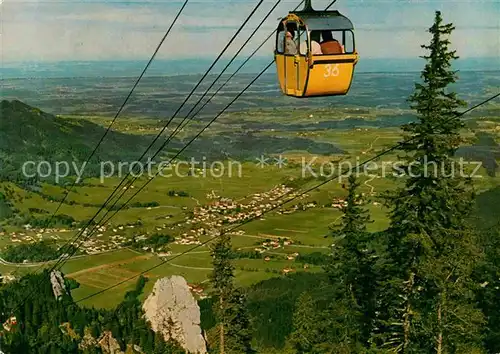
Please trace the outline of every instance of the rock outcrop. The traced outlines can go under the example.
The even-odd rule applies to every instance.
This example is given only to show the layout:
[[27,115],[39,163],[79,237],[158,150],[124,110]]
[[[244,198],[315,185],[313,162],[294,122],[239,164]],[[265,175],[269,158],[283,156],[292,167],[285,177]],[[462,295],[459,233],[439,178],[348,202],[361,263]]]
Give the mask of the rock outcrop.
[[188,353],[201,354],[207,353],[205,340],[204,340],[200,326],[200,309],[188,286],[186,280],[179,275],[160,279],[156,282],[151,293],[143,304],[146,319],[150,322],[153,331],[162,333],[166,341],[173,339],[177,341]]
[[50,274],[50,279],[52,286],[53,292],[56,299],[59,300],[66,291],[65,282],[62,273],[59,271],[52,271]]
[[79,349],[83,351],[84,350],[94,347],[98,347],[98,342],[92,335],[89,328],[87,326],[84,330],[84,335],[80,343],[79,344]]
[[113,334],[109,331],[105,331],[101,336],[98,341],[98,345],[100,346],[103,353],[108,354],[124,354],[123,350],[122,352],[118,341],[111,335]]
[[91,333],[90,329],[87,326],[84,331],[84,335],[78,346],[79,351],[91,350],[94,348],[100,348],[101,352],[107,354],[145,354],[142,350],[140,346],[133,344],[127,344],[125,352],[122,351],[118,342],[113,336],[110,331],[105,331],[100,335],[98,339],[94,338]]

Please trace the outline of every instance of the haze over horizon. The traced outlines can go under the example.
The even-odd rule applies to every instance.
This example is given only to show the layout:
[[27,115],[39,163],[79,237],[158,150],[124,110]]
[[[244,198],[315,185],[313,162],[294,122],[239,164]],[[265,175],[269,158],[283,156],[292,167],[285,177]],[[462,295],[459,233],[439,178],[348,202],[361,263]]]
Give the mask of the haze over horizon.
[[[48,62],[29,62],[5,63],[0,70],[1,79],[33,79],[56,78],[68,78],[117,77],[137,77],[143,69],[148,60],[120,60],[118,61],[78,61]],[[145,77],[164,76],[195,75],[201,75],[208,69],[213,62],[213,58],[199,59],[155,60],[148,69]],[[403,59],[373,59],[361,57],[356,67],[356,74],[369,73],[415,73],[420,72],[424,64],[423,60],[419,58]],[[459,58],[454,64],[454,69],[461,71],[500,71],[499,58]],[[273,59],[265,57],[252,58],[241,70],[240,74],[252,74],[260,72]],[[231,74],[239,67],[245,58],[238,57],[225,73]],[[210,74],[217,74],[223,69],[229,59],[221,60],[213,68]],[[274,64],[267,71],[265,75],[276,75]]]

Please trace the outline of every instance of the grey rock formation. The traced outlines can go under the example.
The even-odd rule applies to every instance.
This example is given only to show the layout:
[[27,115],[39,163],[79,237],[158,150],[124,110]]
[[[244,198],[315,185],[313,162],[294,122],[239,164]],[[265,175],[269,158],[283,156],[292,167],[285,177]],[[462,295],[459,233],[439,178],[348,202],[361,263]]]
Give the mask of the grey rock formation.
[[173,339],[177,341],[188,353],[199,354],[203,354],[207,353],[205,340],[204,340],[200,326],[200,309],[195,299],[190,291],[186,280],[181,276],[175,276],[159,279],[155,284],[151,294],[147,298],[143,305],[146,319],[150,322],[153,331],[162,333],[166,341]]
[[59,271],[52,271],[50,274],[50,279],[52,286],[53,292],[56,299],[61,299],[62,295],[66,293],[66,291],[64,279],[62,273]]

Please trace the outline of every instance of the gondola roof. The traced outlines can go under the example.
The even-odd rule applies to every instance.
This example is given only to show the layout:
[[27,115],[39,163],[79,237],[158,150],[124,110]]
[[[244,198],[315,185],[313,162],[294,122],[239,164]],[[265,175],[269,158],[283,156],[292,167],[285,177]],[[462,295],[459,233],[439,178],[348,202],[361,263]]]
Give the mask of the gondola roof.
[[312,11],[296,11],[288,13],[293,14],[301,18],[310,30],[323,30],[327,29],[344,30],[350,30],[354,29],[352,22],[346,17],[336,10],[328,11]]

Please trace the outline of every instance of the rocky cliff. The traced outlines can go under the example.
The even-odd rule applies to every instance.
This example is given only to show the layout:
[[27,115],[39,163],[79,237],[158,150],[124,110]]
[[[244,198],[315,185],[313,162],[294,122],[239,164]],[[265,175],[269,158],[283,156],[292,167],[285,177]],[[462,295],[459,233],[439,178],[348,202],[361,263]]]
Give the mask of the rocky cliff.
[[160,279],[155,284],[151,294],[147,298],[143,305],[146,318],[151,324],[152,329],[156,332],[161,332],[166,341],[173,339],[177,341],[187,352],[197,354],[203,354],[207,353],[205,340],[203,338],[200,326],[200,309],[188,286],[186,280],[179,275]]
[[59,300],[66,292],[66,289],[64,279],[62,273],[59,271],[52,271],[50,274],[50,279],[52,286],[53,291],[55,298]]

